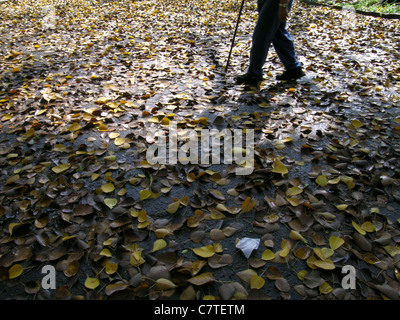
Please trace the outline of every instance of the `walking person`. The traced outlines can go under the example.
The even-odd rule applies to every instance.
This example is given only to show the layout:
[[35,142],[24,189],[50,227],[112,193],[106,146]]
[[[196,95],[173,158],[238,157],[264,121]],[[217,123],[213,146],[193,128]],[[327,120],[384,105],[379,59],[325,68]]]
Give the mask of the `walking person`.
[[286,23],[292,4],[293,0],[258,0],[258,10],[259,16],[254,30],[250,55],[249,66],[246,74],[240,75],[236,77],[237,84],[256,85],[263,80],[263,69],[271,43],[273,45],[278,55],[286,70],[281,74],[277,76],[277,80],[287,80],[285,81],[295,80],[305,75],[302,69],[301,63],[297,60],[294,47],[293,41],[289,33],[286,28]]

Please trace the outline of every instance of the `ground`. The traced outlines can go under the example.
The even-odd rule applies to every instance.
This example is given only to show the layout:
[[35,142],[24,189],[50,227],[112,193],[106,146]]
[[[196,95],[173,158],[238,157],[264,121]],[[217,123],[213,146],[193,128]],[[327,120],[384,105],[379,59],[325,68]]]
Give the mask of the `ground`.
[[[245,6],[229,69],[224,69],[240,3],[236,1],[72,1],[1,2],[0,144],[0,299],[399,299],[399,200],[400,104],[399,21],[358,15],[350,11],[316,7],[299,2],[295,3],[288,26],[307,76],[294,83],[277,82],[274,77],[284,70],[272,48],[265,66],[265,80],[259,88],[245,88],[234,84],[234,76],[245,71],[251,42],[251,33],[257,16],[255,2],[249,0]],[[244,163],[198,164],[194,163],[150,164],[145,153],[172,124],[177,124],[180,148],[185,131],[194,130],[201,135],[202,129],[254,131],[254,161]],[[44,265],[56,270],[55,289],[46,288]],[[356,273],[354,290],[345,286],[346,280],[345,266],[353,267]],[[249,238],[256,244],[248,257],[240,246]],[[236,169],[252,167],[251,174],[238,175]]]

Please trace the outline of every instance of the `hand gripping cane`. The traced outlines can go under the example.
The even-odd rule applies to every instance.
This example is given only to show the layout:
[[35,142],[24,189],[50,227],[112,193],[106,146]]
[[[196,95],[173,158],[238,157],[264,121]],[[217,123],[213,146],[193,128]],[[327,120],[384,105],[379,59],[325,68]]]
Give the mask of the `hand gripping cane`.
[[242,0],[239,12],[235,29],[229,53],[225,69],[225,73],[226,73],[228,69],[231,56],[235,40],[239,24],[243,8],[245,0]]

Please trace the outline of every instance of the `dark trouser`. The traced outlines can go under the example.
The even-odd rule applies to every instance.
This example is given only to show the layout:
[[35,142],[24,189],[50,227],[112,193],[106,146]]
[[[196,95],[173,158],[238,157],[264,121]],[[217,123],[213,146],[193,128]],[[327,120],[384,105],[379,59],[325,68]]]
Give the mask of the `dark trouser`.
[[[281,23],[278,16],[279,4],[279,0],[258,0],[258,6],[259,16],[253,33],[252,46],[250,53],[250,61],[248,71],[249,74],[258,75],[263,75],[263,66],[266,60],[271,43],[272,43],[280,59],[287,70],[293,69],[301,66],[301,64],[296,58],[293,41],[290,35],[286,29],[286,23]],[[289,0],[288,10],[290,10],[292,5],[293,0]]]

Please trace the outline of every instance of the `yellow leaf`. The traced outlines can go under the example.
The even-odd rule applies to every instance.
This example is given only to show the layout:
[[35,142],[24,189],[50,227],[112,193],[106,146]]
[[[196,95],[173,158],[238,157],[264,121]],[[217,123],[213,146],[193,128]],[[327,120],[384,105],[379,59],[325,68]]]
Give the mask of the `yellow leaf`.
[[72,166],[68,163],[63,163],[65,164],[61,164],[52,168],[52,171],[56,173],[61,173],[69,169]]
[[393,257],[395,257],[395,256],[400,254],[400,246],[394,246],[388,245],[383,247],[387,253]]
[[109,193],[114,191],[115,189],[114,185],[110,182],[111,183],[108,183],[104,185],[101,186],[101,190],[105,193]]
[[352,220],[352,225],[356,230],[358,232],[362,235],[366,235],[366,233],[358,224],[353,221]]
[[284,143],[292,142],[293,140],[293,138],[291,137],[287,137],[285,138],[282,140],[280,140]]
[[283,258],[284,258],[289,254],[290,250],[290,248],[286,246],[287,247],[285,247],[279,252],[279,256]]
[[250,288],[253,289],[260,289],[264,286],[265,282],[265,280],[261,277],[257,275],[253,275],[250,280]]
[[294,230],[291,230],[289,236],[290,239],[295,240],[300,240],[304,241],[305,240],[303,236],[298,232]]
[[99,124],[98,129],[100,131],[104,132],[108,131],[108,127],[107,126],[103,124]]
[[316,182],[316,183],[322,187],[325,187],[327,184],[328,183],[326,175],[321,175],[317,177]]
[[99,178],[100,175],[96,173],[93,173],[91,177],[92,181],[94,181]]
[[21,223],[10,223],[8,227],[9,231],[9,232],[12,236],[12,232],[14,228],[15,227],[19,225],[21,225]]
[[363,126],[363,124],[361,121],[357,120],[354,120],[350,123],[354,126],[352,127],[359,128]]
[[174,283],[167,279],[163,278],[160,278],[156,281],[155,286],[156,290],[159,291],[163,291],[175,288],[176,286]]
[[73,132],[77,131],[81,129],[81,125],[80,127],[79,123],[75,122],[67,129],[72,132]]
[[118,201],[117,199],[113,198],[106,198],[105,197],[104,202],[110,209],[113,209],[117,203]]
[[147,199],[152,196],[152,195],[151,191],[147,190],[141,190],[140,193],[140,200],[144,200]]
[[161,229],[156,229],[154,232],[157,238],[163,238],[169,235],[170,235],[170,231],[168,229],[164,228],[159,228]]
[[147,214],[145,210],[143,208],[138,214],[138,216],[137,217],[139,222],[141,223],[147,221]]
[[324,257],[324,259],[326,259],[330,257],[334,254],[334,250],[333,249],[324,247],[324,248],[321,249],[322,253]]
[[118,264],[116,263],[109,262],[111,263],[107,263],[105,267],[105,270],[108,275],[111,275],[115,273],[118,269]]
[[292,196],[300,194],[303,192],[303,189],[296,186],[290,188],[286,191],[286,195],[288,196]]
[[110,251],[108,251],[110,250],[106,248],[104,249],[100,252],[101,257],[102,256],[111,257],[112,255]]
[[266,261],[271,260],[273,260],[275,258],[275,254],[269,249],[266,249],[263,253],[261,259]]
[[341,211],[343,211],[347,209],[348,205],[344,204],[339,204],[341,205],[337,205],[336,208]]
[[323,284],[319,286],[319,290],[321,294],[326,294],[330,293],[333,289],[327,282],[324,282]]
[[165,118],[162,118],[161,123],[163,126],[168,126],[170,122],[170,121],[167,117],[163,117]]
[[116,146],[120,146],[127,142],[129,140],[126,138],[116,138],[114,141],[114,142]]
[[241,211],[244,213],[250,212],[254,207],[255,206],[255,202],[250,198],[252,197],[247,197],[243,203],[242,202]]
[[344,183],[346,184],[349,189],[353,189],[355,186],[355,184],[353,178],[348,176],[340,176],[340,180]]
[[11,184],[19,180],[20,179],[20,175],[17,174],[10,177],[10,178],[6,180],[6,185]]
[[364,222],[361,226],[361,230],[362,229],[367,232],[374,232],[375,230],[375,226],[369,221]]
[[288,170],[286,166],[279,160],[275,160],[274,165],[272,171],[273,172],[275,173],[286,174],[288,173]]
[[158,251],[166,247],[167,244],[165,240],[161,239],[159,239],[155,241],[153,245],[153,252]]
[[137,267],[146,262],[143,258],[142,256],[142,252],[139,250],[133,251],[130,259],[130,264],[134,266],[135,267]]
[[344,244],[344,240],[341,238],[335,236],[331,236],[329,239],[329,243],[330,247],[332,250],[336,250],[338,248],[342,245]]
[[325,260],[315,260],[313,264],[318,267],[325,270],[331,270],[335,269],[335,265],[334,264],[331,260],[327,259]]
[[109,134],[110,139],[114,139],[119,137],[120,135],[120,133],[112,132],[114,133],[110,133],[110,136]]
[[13,279],[18,277],[22,274],[23,270],[23,267],[19,264],[15,264],[8,270],[9,278],[9,279]]
[[308,273],[306,270],[302,270],[298,272],[297,277],[302,281],[303,281],[305,277]]
[[168,205],[166,211],[171,214],[172,214],[176,213],[179,208],[180,204],[180,201],[176,201]]
[[301,202],[301,200],[297,198],[293,198],[294,197],[290,198],[287,198],[287,200],[291,205],[295,207],[299,205]]
[[104,159],[108,161],[115,161],[116,160],[116,156],[114,155],[108,155],[110,156],[105,156]]
[[208,245],[206,246],[200,247],[193,249],[193,252],[197,255],[204,258],[208,258],[214,255],[215,254],[215,250],[213,245]]
[[331,184],[337,184],[341,181],[340,177],[339,177],[332,179],[328,180],[328,183]]
[[87,289],[91,289],[92,290],[96,288],[100,285],[100,281],[96,278],[92,278],[88,276],[87,277],[85,281],[84,285]]
[[110,99],[106,97],[101,97],[95,101],[93,102],[96,104],[102,105],[105,104],[110,101]]
[[4,121],[10,120],[12,116],[10,115],[12,114],[5,114],[1,120],[1,121],[5,122]]

